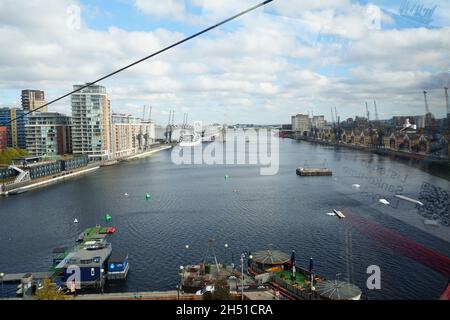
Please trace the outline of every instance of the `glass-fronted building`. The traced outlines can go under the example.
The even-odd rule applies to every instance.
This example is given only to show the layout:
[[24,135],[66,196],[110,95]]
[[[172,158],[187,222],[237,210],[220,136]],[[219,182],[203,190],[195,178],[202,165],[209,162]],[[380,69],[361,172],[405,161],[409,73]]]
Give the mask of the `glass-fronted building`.
[[[110,104],[105,87],[97,85],[93,85],[82,90],[76,93],[71,95],[72,115],[72,147],[74,155],[88,155],[91,160],[106,160],[110,158],[112,153],[111,142],[111,115]],[[74,90],[80,89],[83,85],[74,85]]]
[[70,129],[70,117],[57,113],[44,113],[36,112],[35,114],[29,117],[26,127],[26,147],[30,154],[34,156],[49,156],[66,154],[72,152]]
[[0,126],[6,126],[8,134],[8,141],[7,146],[22,149],[26,149],[25,127],[27,123],[28,119],[23,109],[13,108],[0,108]]

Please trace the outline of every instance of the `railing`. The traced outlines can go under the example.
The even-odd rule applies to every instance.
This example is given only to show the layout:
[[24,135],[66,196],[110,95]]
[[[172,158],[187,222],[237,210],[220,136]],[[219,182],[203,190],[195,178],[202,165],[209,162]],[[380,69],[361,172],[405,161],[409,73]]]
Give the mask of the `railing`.
[[[270,281],[285,290],[291,295],[298,299],[307,300],[317,300],[321,298],[314,292],[313,294],[305,289],[302,289],[291,285],[281,278],[275,274],[271,273]],[[268,272],[260,268],[253,262],[250,267],[255,272],[260,274]],[[298,267],[298,271],[308,277],[308,272]]]
[[274,276],[273,281],[279,286],[286,290],[291,294],[295,296],[300,299],[307,300],[316,300],[320,299],[318,295],[315,293],[311,293],[305,290],[306,289],[302,290],[289,284],[284,280],[277,276]]

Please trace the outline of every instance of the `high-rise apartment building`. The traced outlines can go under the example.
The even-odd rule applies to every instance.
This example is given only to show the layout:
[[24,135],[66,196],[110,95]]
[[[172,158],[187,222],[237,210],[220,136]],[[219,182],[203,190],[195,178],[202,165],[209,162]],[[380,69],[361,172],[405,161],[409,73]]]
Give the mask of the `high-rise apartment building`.
[[[45,98],[44,91],[36,90],[22,90],[21,99],[22,103],[22,107],[26,112],[33,111],[46,104]],[[38,110],[38,111],[43,112],[48,112],[48,107],[43,107],[43,108]]]
[[6,126],[0,126],[0,152],[7,148],[8,144],[8,131]]
[[28,123],[26,126],[26,145],[30,155],[37,156],[48,156],[61,155],[72,152],[71,144],[70,125],[70,117],[57,113],[44,113],[36,112],[35,114],[29,117]]
[[[111,115],[110,104],[105,87],[98,85],[92,85],[76,93],[71,95],[72,115],[72,147],[74,155],[88,155],[91,160],[106,160],[110,158],[112,153],[111,138]],[[80,89],[83,85],[74,85],[74,90]]]
[[25,116],[25,112],[23,109],[13,108],[0,108],[0,125],[7,127],[8,137],[8,147],[12,147],[16,148],[25,149],[26,148],[25,133],[25,126],[29,117]]

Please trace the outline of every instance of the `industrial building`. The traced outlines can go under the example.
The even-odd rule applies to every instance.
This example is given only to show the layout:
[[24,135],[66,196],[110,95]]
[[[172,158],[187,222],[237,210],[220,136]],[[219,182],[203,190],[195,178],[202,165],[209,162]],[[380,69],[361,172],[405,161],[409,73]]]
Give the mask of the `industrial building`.
[[301,135],[305,135],[310,131],[311,125],[311,121],[308,115],[306,114],[296,114],[298,115],[292,116],[292,130],[301,134]]

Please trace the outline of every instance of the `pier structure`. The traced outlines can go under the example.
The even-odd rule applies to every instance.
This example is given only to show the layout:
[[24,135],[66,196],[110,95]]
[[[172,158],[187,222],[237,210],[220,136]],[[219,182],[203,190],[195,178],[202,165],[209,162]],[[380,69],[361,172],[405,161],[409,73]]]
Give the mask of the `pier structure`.
[[297,175],[302,176],[330,176],[332,175],[332,171],[331,169],[323,168],[306,168],[300,167],[296,169],[296,171]]

